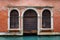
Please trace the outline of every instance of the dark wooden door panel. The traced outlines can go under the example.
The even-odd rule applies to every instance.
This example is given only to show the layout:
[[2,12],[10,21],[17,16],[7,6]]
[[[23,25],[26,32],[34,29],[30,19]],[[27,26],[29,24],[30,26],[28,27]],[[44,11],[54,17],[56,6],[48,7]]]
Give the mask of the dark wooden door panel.
[[37,16],[36,12],[32,10],[29,10],[24,13],[23,22],[23,27],[24,33],[37,33]]
[[24,25],[23,23],[24,27],[24,30],[31,31],[32,30],[36,30],[37,28],[37,23],[36,18],[24,18],[24,23],[23,21]]

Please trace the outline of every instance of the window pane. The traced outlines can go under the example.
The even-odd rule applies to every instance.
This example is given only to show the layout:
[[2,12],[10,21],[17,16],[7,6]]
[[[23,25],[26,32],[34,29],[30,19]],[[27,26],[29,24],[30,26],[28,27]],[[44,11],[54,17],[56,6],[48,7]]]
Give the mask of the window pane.
[[18,28],[19,26],[19,17],[18,19],[19,15],[17,10],[12,10],[10,13],[10,28]]
[[45,28],[51,28],[51,14],[49,10],[45,9],[42,14],[42,27]]

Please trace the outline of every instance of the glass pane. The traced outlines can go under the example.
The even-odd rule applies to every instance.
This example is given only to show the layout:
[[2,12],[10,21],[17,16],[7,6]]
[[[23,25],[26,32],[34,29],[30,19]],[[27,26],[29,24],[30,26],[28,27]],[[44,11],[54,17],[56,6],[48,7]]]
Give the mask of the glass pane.
[[46,9],[46,10],[43,11],[42,16],[42,27],[45,28],[51,28],[51,15],[50,11]]
[[19,14],[17,10],[12,10],[10,13],[10,28],[18,28],[19,26],[19,17],[18,19],[19,15]]

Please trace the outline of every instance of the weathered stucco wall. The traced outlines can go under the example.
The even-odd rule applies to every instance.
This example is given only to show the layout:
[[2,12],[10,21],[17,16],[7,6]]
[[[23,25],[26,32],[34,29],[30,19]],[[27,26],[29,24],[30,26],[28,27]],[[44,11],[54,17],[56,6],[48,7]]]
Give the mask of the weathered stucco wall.
[[9,19],[8,14],[8,7],[6,6],[53,6],[54,7],[52,13],[53,11],[54,17],[53,16],[54,20],[53,18],[54,22],[54,31],[56,32],[60,32],[60,0],[0,0],[0,31],[3,32],[7,32],[8,30],[7,31],[8,27],[8,17]]
[[8,24],[8,14],[7,16],[8,12],[7,11],[9,10],[3,10],[1,11],[0,12],[0,32],[7,32]]

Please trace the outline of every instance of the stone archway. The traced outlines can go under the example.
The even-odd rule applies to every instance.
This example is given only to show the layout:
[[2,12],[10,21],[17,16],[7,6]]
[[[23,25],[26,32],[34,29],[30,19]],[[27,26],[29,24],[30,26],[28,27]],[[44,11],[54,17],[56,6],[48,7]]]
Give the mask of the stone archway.
[[36,33],[37,35],[37,15],[36,11],[32,9],[29,9],[25,11],[23,15],[23,33],[32,33],[32,34]]

